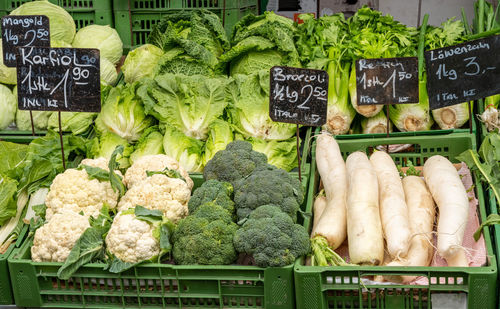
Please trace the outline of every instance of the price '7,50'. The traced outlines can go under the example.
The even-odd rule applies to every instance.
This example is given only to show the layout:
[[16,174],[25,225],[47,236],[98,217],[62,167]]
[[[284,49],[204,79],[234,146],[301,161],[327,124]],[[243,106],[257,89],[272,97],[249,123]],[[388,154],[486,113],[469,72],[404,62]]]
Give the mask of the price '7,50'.
[[273,92],[274,100],[282,101],[286,100],[291,103],[297,103],[299,98],[299,94],[302,96],[306,96],[306,99],[296,108],[303,109],[311,109],[307,104],[313,96],[320,100],[326,100],[327,91],[322,87],[318,86],[314,87],[311,85],[306,85],[302,87],[300,91],[292,90],[287,86],[276,84]]

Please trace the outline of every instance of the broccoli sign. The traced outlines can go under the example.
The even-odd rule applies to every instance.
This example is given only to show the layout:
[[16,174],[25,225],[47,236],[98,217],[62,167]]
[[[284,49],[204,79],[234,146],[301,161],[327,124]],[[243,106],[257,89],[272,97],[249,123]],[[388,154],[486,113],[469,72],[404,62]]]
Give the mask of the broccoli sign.
[[328,87],[328,76],[327,71],[278,66],[271,68],[270,77],[270,117],[273,121],[280,122],[300,124],[310,126],[320,126],[326,123],[327,111]]

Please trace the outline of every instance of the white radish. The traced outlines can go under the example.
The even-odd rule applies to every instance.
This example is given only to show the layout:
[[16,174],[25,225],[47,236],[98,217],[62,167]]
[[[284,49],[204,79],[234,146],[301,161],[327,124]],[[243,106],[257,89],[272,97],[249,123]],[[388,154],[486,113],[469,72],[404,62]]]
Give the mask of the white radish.
[[[435,215],[435,204],[431,194],[422,178],[415,176],[406,176],[402,181],[408,208],[410,230],[412,235],[406,260],[402,261],[394,261],[388,264],[390,266],[429,266],[433,256],[432,234],[433,230]],[[413,276],[404,276],[397,278],[391,278],[391,281],[402,281],[406,283],[410,282],[416,278]]]
[[411,236],[408,215],[408,209],[405,199],[405,194],[399,173],[393,159],[386,153],[381,151],[377,151],[370,156],[370,161],[376,173],[379,187],[379,198],[380,216],[388,251],[391,257],[396,259],[406,255],[408,252],[410,237]]
[[456,169],[449,160],[441,156],[437,155],[430,158],[425,162],[423,171],[425,180],[430,191],[439,209],[439,213],[437,231],[437,246],[438,254],[447,260],[448,264],[469,266],[465,264],[465,253],[463,250],[462,244],[469,212],[469,203],[467,193]]
[[313,209],[313,227],[317,225],[322,214],[327,205],[326,195],[321,194],[316,197],[316,198],[314,202]]
[[346,164],[348,189],[347,198],[347,223],[349,250],[350,259],[352,263],[366,265],[377,265],[382,263],[384,259],[384,243],[379,210],[378,187],[378,183],[376,174],[366,154],[361,152],[354,152],[347,157]]
[[342,244],[346,237],[347,230],[346,225],[346,205],[347,179],[345,163],[337,143],[333,137],[326,133],[321,133],[317,139],[316,150],[316,159],[318,171],[322,181],[326,196],[327,205],[316,224],[314,224],[311,237],[321,236],[326,239],[330,248],[334,250]]

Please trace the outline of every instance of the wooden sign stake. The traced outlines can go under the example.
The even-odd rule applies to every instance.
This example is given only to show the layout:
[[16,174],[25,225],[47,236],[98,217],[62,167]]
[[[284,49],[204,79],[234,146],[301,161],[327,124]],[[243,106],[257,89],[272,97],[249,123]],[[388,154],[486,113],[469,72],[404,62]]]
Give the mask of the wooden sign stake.
[[[389,138],[389,130],[390,124],[389,109],[389,105],[386,105],[386,110],[387,124],[386,133],[386,137]],[[386,147],[386,151],[389,155],[389,144],[387,144]]]
[[35,132],[34,123],[33,117],[32,110],[29,111],[30,115],[31,124],[32,132],[32,136],[35,136]]
[[296,142],[297,147],[295,148],[297,148],[298,166],[299,181],[302,182],[301,171],[301,162],[300,151],[299,128],[299,124],[296,124],[296,138],[297,144]]
[[471,104],[470,102],[472,101],[468,101],[468,105],[469,119],[470,134],[474,133],[473,132],[472,125],[472,117]]
[[62,159],[63,167],[64,171],[66,169],[65,162],[64,148],[63,143],[62,125],[61,124],[61,111],[58,111],[58,115],[59,129],[60,140],[61,148]]

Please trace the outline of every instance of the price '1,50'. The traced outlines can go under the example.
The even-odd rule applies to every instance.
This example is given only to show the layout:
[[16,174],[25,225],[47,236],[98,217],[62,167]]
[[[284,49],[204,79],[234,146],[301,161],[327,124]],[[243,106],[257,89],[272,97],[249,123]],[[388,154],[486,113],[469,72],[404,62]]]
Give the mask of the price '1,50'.
[[326,100],[327,91],[319,86],[314,87],[311,85],[306,85],[302,87],[300,91],[292,90],[287,86],[276,84],[273,92],[275,101],[276,100],[282,101],[286,100],[291,103],[296,103],[299,99],[299,93],[301,97],[306,96],[305,100],[296,107],[302,109],[311,109],[307,105],[313,96],[319,100]]
[[[463,73],[467,76],[476,76],[481,75],[490,70],[495,70],[497,67],[490,67],[482,68],[476,61],[477,57],[469,57],[462,60],[467,64],[465,65],[466,71]],[[440,64],[436,73],[438,79],[447,78],[450,80],[456,80],[458,77],[457,71],[455,69],[451,69],[447,70],[446,68],[446,64]]]

